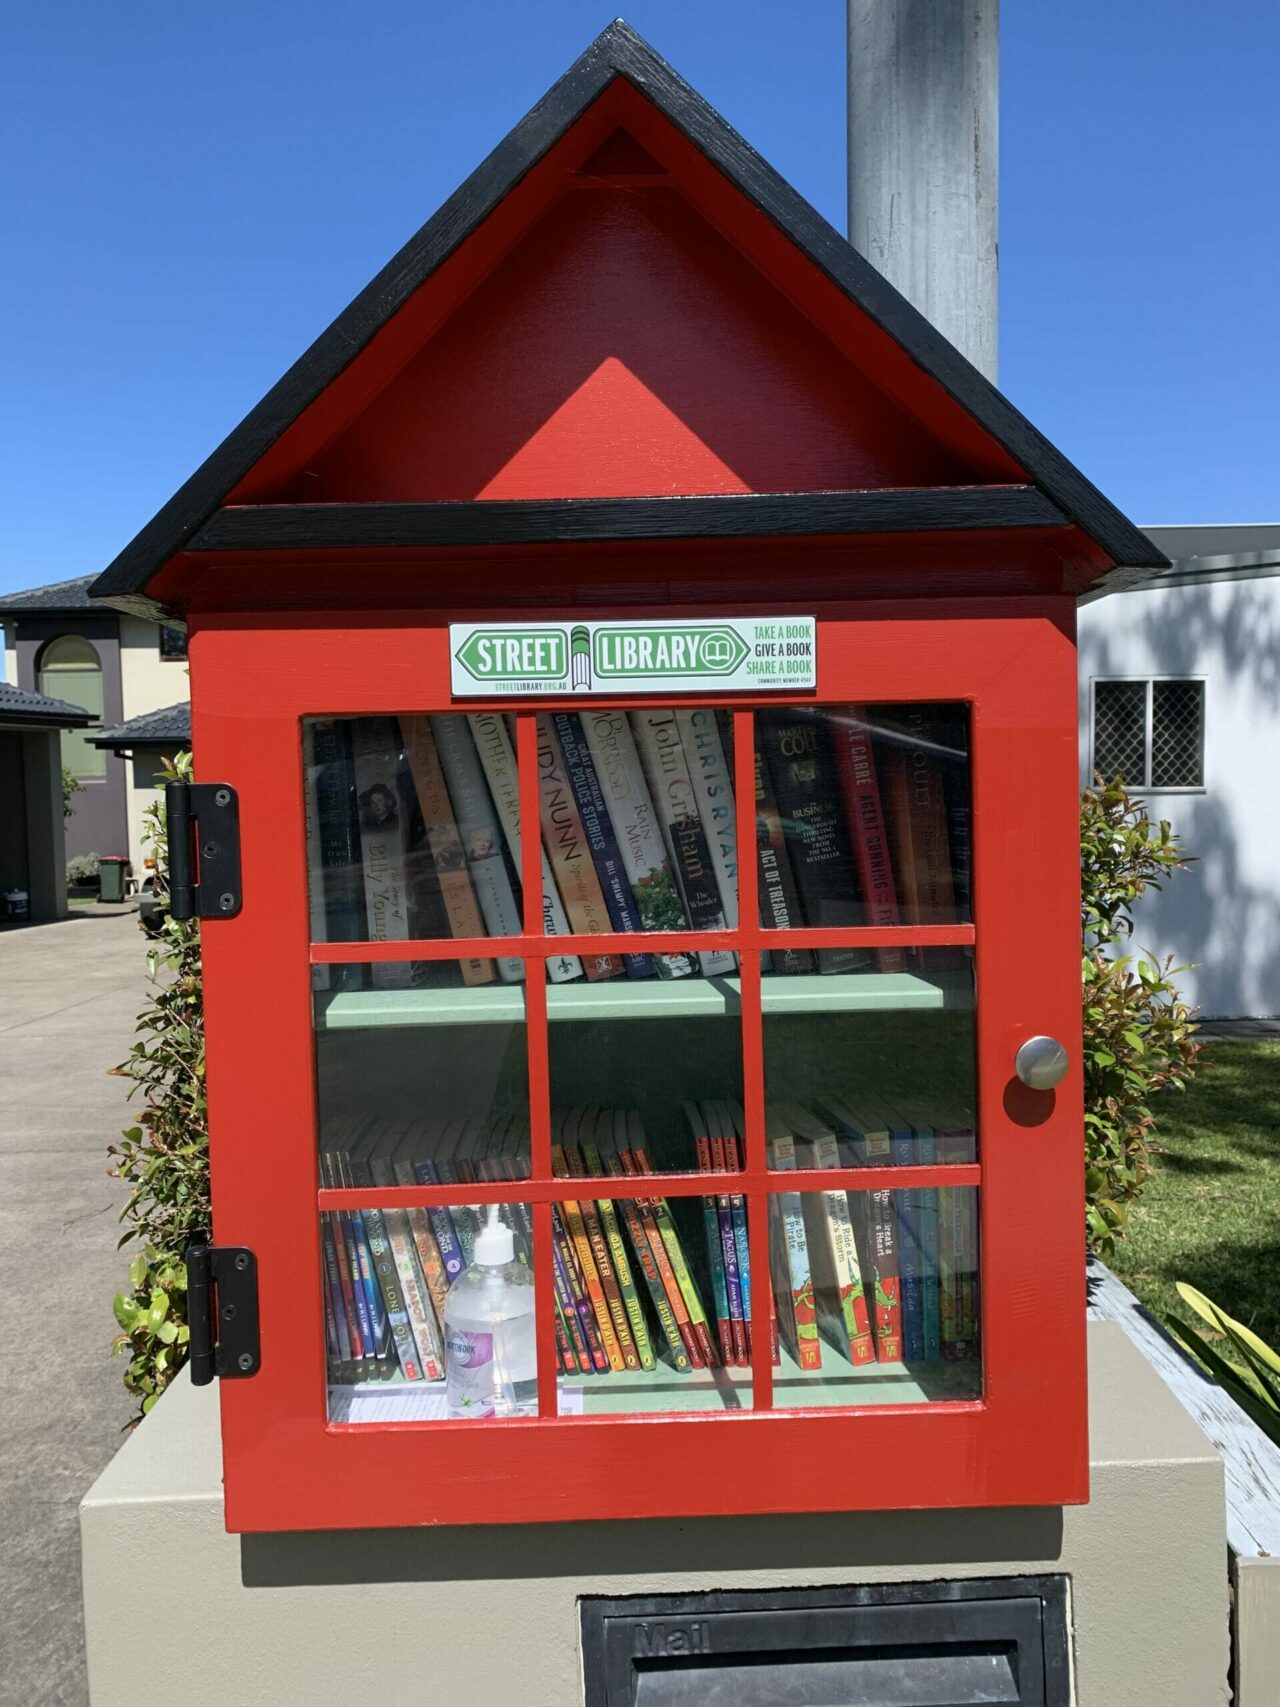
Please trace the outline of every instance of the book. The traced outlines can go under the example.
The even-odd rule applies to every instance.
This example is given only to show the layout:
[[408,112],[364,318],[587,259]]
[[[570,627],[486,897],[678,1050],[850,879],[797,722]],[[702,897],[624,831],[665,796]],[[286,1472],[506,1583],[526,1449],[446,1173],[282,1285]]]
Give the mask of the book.
[[[506,842],[511,865],[517,874],[523,873],[518,766],[506,719],[497,712],[468,713],[468,721]],[[568,935],[569,925],[555,882],[545,848],[540,847],[543,925],[545,935]],[[562,953],[547,958],[548,978],[555,983],[574,981],[584,976],[580,958]]]
[[[597,1201],[588,1197],[580,1200],[578,1205],[606,1301],[613,1330],[621,1355],[624,1369],[633,1370],[641,1366],[613,1249],[607,1235],[605,1218]],[[552,1170],[562,1177],[584,1181],[586,1169],[578,1147],[579,1130],[584,1125],[594,1134],[597,1110],[575,1108],[566,1112],[561,1132],[562,1144],[552,1146]]]
[[[327,940],[327,920],[319,816],[315,794],[315,779],[317,768],[315,757],[315,727],[311,719],[303,722],[304,779],[303,783],[304,823],[308,881],[309,935],[313,943]],[[332,983],[330,965],[311,965],[312,990],[329,991]],[[336,1322],[334,1325],[330,1344],[336,1344]]]
[[[939,1187],[938,1192],[938,1242],[940,1337],[942,1358],[953,1361],[967,1359],[977,1354],[979,1331],[979,1307],[977,1193],[973,1187]],[[940,1166],[964,1165],[976,1159],[976,1138],[969,1122],[934,1127],[935,1159]]]
[[[893,1191],[886,1190],[848,1192],[848,1200],[864,1276],[870,1273],[874,1283],[874,1307],[871,1313],[878,1361],[899,1361],[902,1356],[902,1322],[896,1205]],[[823,1112],[834,1125],[843,1166],[881,1168],[892,1166],[890,1133],[884,1118],[834,1097],[823,1098]]]
[[[514,936],[522,933],[517,877],[515,888],[503,856],[500,830],[467,719],[457,714],[432,714],[428,719],[443,771],[457,829],[480,910],[491,937]],[[508,984],[524,981],[524,963],[516,957],[499,956],[495,962],[500,979]]]
[[[373,1208],[365,1208],[356,1212],[362,1220],[370,1264],[381,1296],[394,1352],[405,1382],[416,1382],[425,1379],[421,1353],[416,1340],[402,1281],[383,1212]],[[362,1144],[357,1140],[343,1153],[348,1181],[353,1187],[367,1189],[373,1184]]]
[[[385,1208],[380,1212],[395,1268],[397,1281],[417,1353],[422,1378],[432,1382],[444,1378],[444,1347],[432,1300],[405,1209]],[[397,1183],[393,1160],[400,1134],[389,1122],[381,1122],[362,1143],[361,1152],[370,1183],[375,1187],[395,1187]]]
[[[794,1191],[776,1191],[770,1195],[770,1256],[775,1303],[778,1311],[780,1332],[800,1370],[821,1369],[822,1359],[801,1193]],[[771,1107],[766,1110],[766,1145],[770,1169],[779,1172],[796,1171],[795,1143],[784,1119]]]
[[[688,1266],[680,1239],[665,1198],[656,1195],[648,1199],[689,1317],[690,1330],[706,1366],[715,1368],[719,1361],[700,1296]],[[627,1110],[627,1148],[620,1152],[625,1170],[641,1176],[651,1175],[654,1171],[647,1155],[642,1122],[637,1110]]]
[[[893,1193],[897,1217],[903,1356],[904,1361],[918,1361],[924,1358],[923,1288],[923,1265],[920,1240],[920,1193],[915,1187]],[[882,1105],[884,1119],[890,1134],[890,1159],[894,1166],[910,1167],[916,1164],[917,1140],[913,1127],[901,1114],[888,1105]]]
[[733,782],[715,710],[707,707],[676,711],[676,719],[689,769],[697,805],[705,830],[725,921],[728,929],[736,929],[739,919],[737,828]]
[[[655,1249],[661,1242],[647,1205],[642,1199],[619,1199],[615,1205],[627,1234],[635,1260],[648,1291],[650,1301],[665,1343],[665,1358],[678,1371],[686,1371],[692,1366],[690,1354],[681,1330],[674,1303]],[[624,1171],[617,1153],[616,1132],[619,1111],[612,1111],[607,1128],[597,1125],[596,1143],[586,1155],[589,1168],[598,1159],[601,1171],[611,1177],[623,1177]],[[669,1284],[678,1296],[673,1275]]]
[[[674,711],[655,707],[630,713],[631,727],[691,930],[698,932],[725,930],[726,922],[705,828],[698,810],[692,780]],[[737,955],[725,950],[698,951],[698,960],[705,977],[729,975],[737,970]]]
[[[728,1266],[731,1254],[736,1267],[732,1228],[727,1195],[707,1196],[701,1198],[711,1296],[713,1300],[721,1360],[731,1366],[736,1360],[728,1282]],[[695,1155],[699,1172],[710,1174],[714,1171],[709,1125],[701,1105],[691,1101],[684,1104],[684,1113],[694,1139]]]
[[[451,1285],[469,1264],[449,1208],[442,1206],[432,1206],[425,1211],[444,1266],[447,1283]],[[416,1184],[435,1185],[443,1183],[435,1155],[446,1129],[443,1122],[433,1122],[409,1141],[413,1171]]]
[[[803,927],[803,919],[780,816],[766,768],[764,753],[758,744],[754,757],[757,852],[759,871],[759,908],[761,925],[767,929],[792,930]],[[813,953],[806,949],[790,947],[770,949],[770,970],[776,974],[796,974],[813,972],[815,965]]]
[[[399,718],[401,738],[416,793],[449,933],[456,938],[473,939],[487,935],[458,829],[430,721],[426,716]],[[487,958],[469,958],[460,961],[462,983],[474,986],[496,981],[495,962]]]
[[[338,1287],[354,1379],[363,1379],[375,1354],[372,1342],[372,1331],[362,1287],[347,1211],[329,1211],[325,1213],[330,1231],[333,1257],[337,1272]],[[343,1183],[332,1152],[322,1151],[319,1156],[319,1175],[322,1186],[336,1189]]]
[[[646,1321],[632,1273],[618,1217],[618,1206],[610,1199],[599,1199],[596,1203],[641,1368],[649,1371],[657,1366]],[[612,1134],[612,1111],[599,1111],[593,1123],[587,1116],[579,1122],[577,1152],[582,1158],[584,1172],[588,1177],[604,1178],[605,1170],[596,1138],[605,1139]]]
[[[643,931],[642,923],[580,718],[574,713],[554,713],[552,721],[566,776],[570,785],[612,927],[618,933],[635,934]],[[652,955],[624,953],[621,958],[627,977],[648,979],[656,974]]]
[[[626,713],[589,708],[579,715],[610,821],[644,931],[678,931],[688,928],[688,919]],[[658,976],[676,978],[697,975],[699,968],[692,954],[662,953],[653,956]]]
[[[364,939],[366,932],[359,816],[355,785],[350,720],[312,718],[305,721],[306,792],[314,814],[314,844],[319,867],[323,914],[319,930],[315,921],[313,892],[312,936],[315,941],[352,942]],[[364,968],[354,964],[328,966],[327,989],[357,989],[364,983]],[[313,831],[308,823],[309,846]]]
[[[402,791],[402,758],[396,721],[388,717],[357,718],[351,722],[353,772],[358,808],[367,939],[375,944],[406,940],[411,936],[406,876],[408,841],[405,803]],[[412,984],[412,964],[406,961],[372,961],[369,970],[373,989],[405,989]]]
[[[916,1192],[915,1223],[921,1298],[921,1356],[926,1361],[937,1361],[941,1355],[940,1328],[940,1289],[938,1259],[938,1191],[936,1187],[922,1187]],[[909,1122],[914,1135],[916,1164],[922,1166],[933,1165],[936,1160],[933,1114],[928,1105],[896,1098],[895,1105],[904,1119]]]
[[895,875],[904,921],[914,924],[949,923],[954,917],[954,896],[942,771],[935,754],[929,718],[932,708],[921,705],[903,706],[885,720],[883,756],[890,837],[893,849]]
[[[542,838],[573,934],[585,936],[611,935],[612,927],[602,891],[550,717],[537,714],[537,747]],[[623,976],[623,966],[619,957],[605,952],[581,956],[587,978],[594,981]]]
[[966,921],[972,917],[972,824],[968,710],[966,706],[952,703],[935,708],[950,856],[955,916]]
[[[621,1372],[627,1367],[618,1335],[610,1299],[607,1294],[580,1202],[575,1199],[564,1199],[559,1206],[585,1288],[592,1307],[605,1357],[611,1370]],[[565,1115],[561,1112],[553,1115],[552,1165],[555,1177],[567,1179],[569,1174],[562,1143]]]
[[[893,875],[890,844],[875,764],[871,729],[866,706],[853,704],[837,710],[830,735],[849,836],[855,856],[867,923],[874,926],[899,926],[901,917]],[[879,970],[896,973],[906,968],[906,956],[901,948],[885,948],[874,951]]]
[[[846,1192],[834,1189],[805,1195],[802,1202],[814,1285],[814,1295],[820,1333],[856,1366],[876,1361],[866,1292]],[[777,1104],[777,1111],[793,1135],[797,1169],[834,1170],[841,1166],[836,1135],[826,1123],[800,1105],[787,1102]]]
[[[656,1206],[659,1200],[641,1196],[634,1200],[675,1322],[693,1368],[707,1367],[701,1338],[690,1314],[686,1291],[681,1285],[671,1260],[670,1239],[660,1220]],[[640,1131],[639,1115],[634,1111],[615,1110],[613,1156],[624,1175],[634,1176],[641,1172],[630,1148],[632,1131]],[[670,1237],[676,1236],[671,1226]]]
[[[863,923],[863,911],[828,739],[825,712],[802,707],[760,710],[756,717],[757,742],[763,749],[790,864],[805,924],[810,928],[855,926]],[[818,969],[826,974],[864,971],[873,963],[869,951],[852,948],[818,948]]]
[[[399,1367],[392,1340],[390,1326],[369,1247],[367,1229],[360,1210],[339,1211],[347,1248],[355,1308],[363,1349],[363,1379],[379,1379],[387,1377]],[[327,1166],[329,1184],[336,1189],[350,1188],[354,1184],[345,1146],[358,1133],[358,1122],[348,1122],[326,1140],[333,1147],[321,1155],[322,1170]]]
[[[443,1336],[444,1306],[450,1281],[442,1254],[432,1226],[429,1212],[422,1208],[413,1208],[406,1212],[438,1326]],[[412,1152],[416,1142],[412,1130],[405,1130],[392,1154],[392,1166],[395,1183],[399,1186],[412,1186],[418,1183],[414,1169]]]
[[[742,1342],[740,1350],[743,1364],[749,1363],[752,1343],[752,1282],[745,1198],[741,1192],[730,1192],[727,1199],[736,1258],[742,1313]],[[739,1148],[739,1133],[745,1133],[743,1112],[740,1105],[718,1102],[706,1104],[712,1125],[711,1142],[713,1162],[723,1171],[737,1173],[741,1170],[742,1154]]]

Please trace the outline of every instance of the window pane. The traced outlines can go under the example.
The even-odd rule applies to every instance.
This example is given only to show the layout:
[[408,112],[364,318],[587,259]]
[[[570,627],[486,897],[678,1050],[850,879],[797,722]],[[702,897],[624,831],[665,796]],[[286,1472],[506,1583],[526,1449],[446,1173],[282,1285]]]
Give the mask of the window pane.
[[[837,1147],[854,1158],[842,1165],[894,1165],[913,1156],[916,1129],[975,1132],[976,1046],[972,949],[946,947],[909,952],[899,970],[822,978],[815,976],[764,983],[764,1077],[770,1124],[771,1166],[835,1167]],[[961,1157],[940,1153],[921,1155],[921,1162],[957,1161]],[[791,1142],[798,1155],[789,1160]]]
[[774,1304],[782,1356],[774,1377],[773,1408],[894,1404],[977,1398],[981,1390],[977,1190],[973,1188],[930,1187],[911,1191],[778,1193],[770,1197],[770,1246]]
[[[510,1232],[511,1272],[482,1271],[476,1260],[476,1239],[487,1213],[463,1206],[426,1209],[369,1208],[321,1213],[322,1291],[329,1384],[329,1419],[341,1423],[388,1423],[470,1418],[481,1419],[537,1414],[537,1382],[533,1271],[533,1219],[528,1204],[499,1205],[498,1218]],[[424,1152],[412,1134],[404,1136],[387,1122],[372,1121],[349,1141],[324,1184],[408,1183]]]
[[[79,635],[56,638],[44,648],[40,656],[39,691],[79,707],[101,724],[104,707],[102,673],[98,654],[91,642]],[[88,730],[63,730],[60,741],[61,762],[78,780],[105,778],[107,753],[91,745]]]
[[[770,708],[756,714],[757,824],[761,923],[779,929],[947,923],[971,918],[971,854],[968,709],[960,704]],[[848,973],[873,969],[877,958],[867,950],[778,950],[766,970],[775,973]]]
[[[744,1198],[739,1193],[698,1198],[574,1199],[556,1205],[554,1219],[561,1414],[643,1413],[751,1408],[752,1398],[750,1363],[751,1279]],[[554,1116],[553,1135],[557,1171],[570,1178],[642,1176],[654,1169],[646,1129],[636,1110],[569,1109]]]
[[477,1178],[519,1177],[529,1155],[526,1035],[523,988],[494,981],[482,985],[467,981],[477,962],[447,960],[312,968],[315,974],[331,974],[329,985],[313,992],[320,1154],[339,1151],[372,1119],[394,1123],[421,1148],[425,1171],[417,1183],[446,1184]]
[[1094,687],[1093,771],[1109,782],[1118,776],[1129,786],[1145,786],[1147,782],[1146,761],[1146,683],[1133,681],[1096,681]]
[[[518,789],[511,731],[500,715],[446,715],[307,720],[304,724],[305,777],[313,940],[336,941],[472,938],[521,934]],[[521,976],[518,961],[499,956],[469,962],[468,983],[515,982]]]
[[1193,788],[1203,786],[1203,683],[1195,680],[1157,680],[1152,683],[1152,733],[1151,786],[1157,788]]

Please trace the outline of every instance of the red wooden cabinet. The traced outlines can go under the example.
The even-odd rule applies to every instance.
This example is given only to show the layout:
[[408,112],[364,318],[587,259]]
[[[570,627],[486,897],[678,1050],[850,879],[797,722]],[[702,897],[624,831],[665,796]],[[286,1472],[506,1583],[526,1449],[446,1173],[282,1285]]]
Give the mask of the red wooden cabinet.
[[[197,775],[235,789],[241,826],[242,906],[204,927],[215,1240],[257,1256],[261,1352],[254,1372],[221,1387],[227,1526],[246,1530],[1082,1501],[1086,1492],[1073,599],[1106,570],[1153,560],[1153,549],[624,26],[613,26],[98,581],[100,595],[188,620]],[[476,1205],[499,1202],[534,1281],[533,1415],[448,1418],[440,1380],[447,1273],[473,1256]],[[760,625],[813,646],[795,686],[663,675],[617,688],[590,625],[719,623],[760,645]],[[521,625],[535,637],[517,665],[555,683],[457,676],[467,623]],[[1017,1048],[1038,1033],[1064,1043],[1072,1066],[1054,1091],[1029,1091],[1014,1074]],[[703,657],[730,669],[737,641]]]

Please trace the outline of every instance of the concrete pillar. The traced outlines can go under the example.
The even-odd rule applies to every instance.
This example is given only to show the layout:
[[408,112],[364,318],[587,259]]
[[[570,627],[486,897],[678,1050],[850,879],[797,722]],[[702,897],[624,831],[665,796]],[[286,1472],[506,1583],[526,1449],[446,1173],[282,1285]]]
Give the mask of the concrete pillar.
[[997,370],[998,104],[998,0],[848,0],[848,158],[850,242],[994,383]]
[[27,832],[30,909],[32,919],[55,919],[67,916],[65,832],[63,815],[60,736],[58,730],[26,732],[23,736],[23,759]]

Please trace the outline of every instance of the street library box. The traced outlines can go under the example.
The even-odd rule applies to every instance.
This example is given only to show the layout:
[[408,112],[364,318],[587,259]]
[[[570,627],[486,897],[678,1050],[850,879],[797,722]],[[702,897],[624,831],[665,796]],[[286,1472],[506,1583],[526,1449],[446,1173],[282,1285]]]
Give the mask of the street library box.
[[[96,595],[188,626],[196,784],[170,787],[173,907],[203,920],[212,1183],[212,1242],[192,1257],[192,1372],[219,1375],[228,1527],[238,1531],[1083,1502],[1087,1491],[1074,607],[1106,574],[1160,561],[1150,544],[634,34],[613,25],[314,344],[99,579]],[[533,1414],[447,1414],[445,1300],[494,1204],[534,1285]]]

